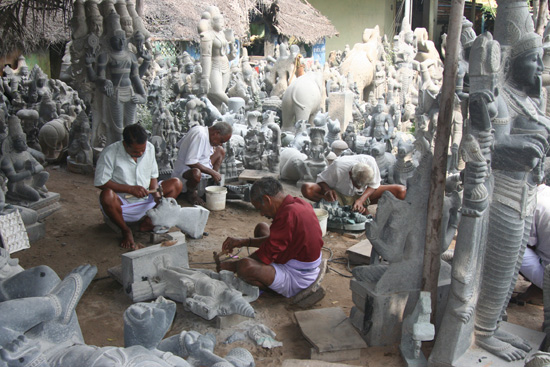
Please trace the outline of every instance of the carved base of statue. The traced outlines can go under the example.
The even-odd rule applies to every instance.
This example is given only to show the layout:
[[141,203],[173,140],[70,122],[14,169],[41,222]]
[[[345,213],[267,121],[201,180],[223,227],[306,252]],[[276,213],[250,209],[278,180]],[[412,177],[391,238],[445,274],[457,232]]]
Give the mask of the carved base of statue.
[[67,170],[70,172],[80,174],[85,174],[83,175],[89,174],[93,172],[93,165],[91,164],[84,164],[76,162],[73,158],[69,157],[67,159]]
[[15,200],[8,194],[6,197],[6,202],[10,204],[19,206],[30,209],[36,211],[38,215],[37,220],[40,221],[52,214],[61,208],[61,204],[59,202],[60,198],[60,194],[52,192],[48,192],[39,200],[34,202],[30,202]]
[[311,175],[314,181],[317,179],[317,175],[323,171],[324,171],[327,166],[326,162],[324,160],[320,161],[317,161],[308,159],[307,161],[306,159],[306,164],[308,165]]

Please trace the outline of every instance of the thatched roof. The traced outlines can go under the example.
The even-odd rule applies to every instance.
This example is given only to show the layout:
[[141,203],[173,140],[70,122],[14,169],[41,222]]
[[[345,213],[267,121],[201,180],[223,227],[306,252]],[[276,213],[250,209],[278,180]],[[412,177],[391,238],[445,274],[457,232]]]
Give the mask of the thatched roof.
[[[199,42],[199,35],[197,31],[197,26],[203,11],[209,6],[214,5],[219,8],[225,19],[226,27],[233,29],[236,37],[244,39],[248,36],[250,15],[266,15],[272,6],[273,0],[209,0],[198,2],[194,0],[157,0],[144,2],[144,12],[147,29],[152,33],[152,37],[160,39],[182,40]],[[276,0],[279,10],[274,18],[273,26],[279,34],[290,37],[294,37],[301,42],[312,44],[325,37],[331,37],[337,35],[337,31],[330,21],[305,0]]]
[[71,11],[70,0],[0,0],[0,55],[6,55],[15,50],[19,50],[25,53],[32,52],[38,48],[62,41],[67,41],[70,39],[69,30],[67,26]]

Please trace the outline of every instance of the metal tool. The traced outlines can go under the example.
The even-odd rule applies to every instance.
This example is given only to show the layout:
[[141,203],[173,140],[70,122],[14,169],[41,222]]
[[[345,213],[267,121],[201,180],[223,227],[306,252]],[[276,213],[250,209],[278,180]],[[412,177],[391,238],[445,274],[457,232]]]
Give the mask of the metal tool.
[[[162,185],[160,185],[156,188],[158,189],[151,190],[147,190],[148,194],[153,194],[157,192],[159,192],[162,199],[164,197],[162,187]],[[135,197],[134,195],[130,194],[125,194],[124,197],[125,198]]]

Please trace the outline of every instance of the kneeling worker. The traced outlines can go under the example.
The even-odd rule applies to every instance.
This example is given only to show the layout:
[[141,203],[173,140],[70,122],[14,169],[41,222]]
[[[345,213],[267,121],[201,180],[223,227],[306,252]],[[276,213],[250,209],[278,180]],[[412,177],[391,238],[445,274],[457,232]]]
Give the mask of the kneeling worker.
[[381,178],[380,172],[375,159],[371,156],[367,155],[340,156],[321,173],[317,177],[317,183],[304,183],[301,189],[303,196],[308,199],[317,202],[323,199],[329,202],[337,200],[341,206],[352,205],[352,210],[364,214],[368,214],[367,206],[370,204],[375,204],[385,191],[390,191],[397,199],[404,200],[406,193],[406,187],[398,184],[386,185],[380,185]]
[[310,285],[316,280],[320,270],[319,266],[322,259],[321,250],[323,246],[322,234],[318,220],[311,205],[302,199],[284,194],[281,182],[269,177],[264,177],[252,185],[250,194],[252,204],[264,216],[273,220],[271,226],[262,222],[255,227],[253,238],[237,238],[229,237],[223,242],[222,250],[230,252],[235,248],[246,247],[255,247],[259,249],[246,258],[233,262],[224,262],[220,264],[220,269],[233,271],[242,279],[248,283],[264,289],[269,288],[286,297],[292,297]]
[[[146,216],[146,212],[157,205],[160,199],[160,194],[158,190],[158,168],[155,156],[155,150],[153,145],[147,141],[147,132],[140,124],[132,124],[123,129],[123,140],[112,144],[104,148],[97,162],[95,174],[94,185],[102,190],[100,196],[100,204],[103,212],[108,217],[122,230],[121,248],[136,249],[132,232],[125,222],[133,222],[142,221],[140,225],[140,231],[146,231],[154,229],[150,219]],[[180,180],[174,178],[161,182],[163,196],[176,198],[182,190],[182,184]]]

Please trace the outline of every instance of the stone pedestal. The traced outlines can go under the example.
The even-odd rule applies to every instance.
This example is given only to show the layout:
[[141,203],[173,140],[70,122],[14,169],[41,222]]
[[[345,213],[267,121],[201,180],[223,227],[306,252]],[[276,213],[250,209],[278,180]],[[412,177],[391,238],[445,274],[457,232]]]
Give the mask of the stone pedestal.
[[94,169],[92,164],[83,164],[75,162],[71,157],[67,157],[67,170],[70,172],[80,174],[85,174],[85,175],[93,173]]
[[339,119],[341,132],[345,131],[349,123],[353,121],[353,117],[352,113],[353,109],[353,102],[354,96],[352,92],[349,91],[345,92],[338,92],[330,93],[329,98],[329,109],[328,107],[329,116],[333,119]]
[[527,358],[531,355],[538,351],[541,344],[545,337],[544,333],[506,322],[500,322],[500,328],[508,333],[519,336],[529,343],[532,348],[525,359],[511,362],[507,362],[500,358],[488,352],[474,344],[470,346],[462,356],[458,356],[458,360],[448,356],[437,356],[431,355],[428,364],[429,367],[456,367],[489,366],[523,367]]
[[353,324],[359,331],[361,335],[369,346],[385,346],[399,343],[401,336],[401,329],[404,312],[408,305],[414,306],[418,298],[420,290],[387,294],[377,294],[374,289],[374,285],[367,282],[360,282],[352,278],[350,286],[352,293],[352,299],[355,305],[351,311],[350,318]]
[[11,204],[31,209],[37,212],[38,216],[37,220],[40,221],[52,214],[61,208],[61,204],[59,202],[60,198],[60,194],[52,192],[48,192],[45,197],[35,202],[18,202],[8,199],[6,201]]

